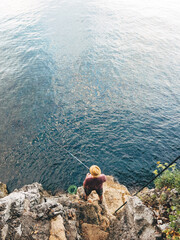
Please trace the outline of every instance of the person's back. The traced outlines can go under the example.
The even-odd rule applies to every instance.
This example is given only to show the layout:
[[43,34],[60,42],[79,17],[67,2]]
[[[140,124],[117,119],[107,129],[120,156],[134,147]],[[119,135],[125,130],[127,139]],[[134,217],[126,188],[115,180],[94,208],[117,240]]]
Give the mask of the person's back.
[[95,165],[92,165],[90,169],[90,173],[88,173],[83,183],[84,188],[85,192],[85,199],[86,201],[88,197],[93,190],[97,190],[96,191],[99,196],[100,202],[102,202],[103,196],[103,184],[106,180],[106,176],[103,174],[101,174],[101,171],[99,167]]

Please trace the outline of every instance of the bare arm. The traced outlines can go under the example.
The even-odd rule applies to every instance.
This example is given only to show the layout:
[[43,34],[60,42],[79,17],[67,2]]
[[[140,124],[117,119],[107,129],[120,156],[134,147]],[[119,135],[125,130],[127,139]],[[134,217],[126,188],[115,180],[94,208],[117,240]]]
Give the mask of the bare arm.
[[91,173],[87,173],[86,177],[83,183],[83,187],[86,187],[86,181],[88,177],[90,174]]

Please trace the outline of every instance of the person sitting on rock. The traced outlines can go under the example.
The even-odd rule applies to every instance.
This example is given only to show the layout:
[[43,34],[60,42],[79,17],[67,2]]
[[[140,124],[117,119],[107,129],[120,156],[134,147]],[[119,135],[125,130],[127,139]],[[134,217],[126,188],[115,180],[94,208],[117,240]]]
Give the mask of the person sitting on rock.
[[106,180],[106,176],[103,174],[101,174],[101,169],[96,165],[92,165],[90,168],[90,173],[87,173],[86,177],[83,183],[84,191],[85,191],[84,200],[88,201],[87,200],[87,199],[91,192],[94,190],[96,191],[99,197],[99,203],[102,203],[103,197],[103,184]]

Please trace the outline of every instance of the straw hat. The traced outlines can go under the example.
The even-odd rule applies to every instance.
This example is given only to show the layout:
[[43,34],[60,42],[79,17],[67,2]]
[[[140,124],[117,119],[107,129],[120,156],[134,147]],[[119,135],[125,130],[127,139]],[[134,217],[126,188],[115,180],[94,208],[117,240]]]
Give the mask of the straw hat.
[[101,173],[101,169],[96,165],[92,165],[90,168],[90,172],[93,177],[98,177]]

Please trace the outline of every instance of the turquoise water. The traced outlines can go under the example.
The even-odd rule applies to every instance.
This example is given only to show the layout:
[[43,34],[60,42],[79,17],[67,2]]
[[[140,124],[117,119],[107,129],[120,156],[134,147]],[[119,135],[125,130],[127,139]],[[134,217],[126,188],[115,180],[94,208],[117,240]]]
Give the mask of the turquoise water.
[[[144,184],[152,178],[157,161],[168,162],[180,155],[180,5],[178,0],[135,0],[113,0],[109,1],[95,0],[73,0],[69,1],[65,0],[1,0],[0,5],[0,174],[0,181],[7,183],[10,190],[35,181],[41,182],[45,188],[52,190],[65,189],[72,184],[81,185],[87,171],[60,146],[64,147],[87,165],[98,164],[104,173],[112,175],[118,179],[120,183],[125,184],[129,187],[136,187]],[[60,144],[55,144],[52,139]]]

